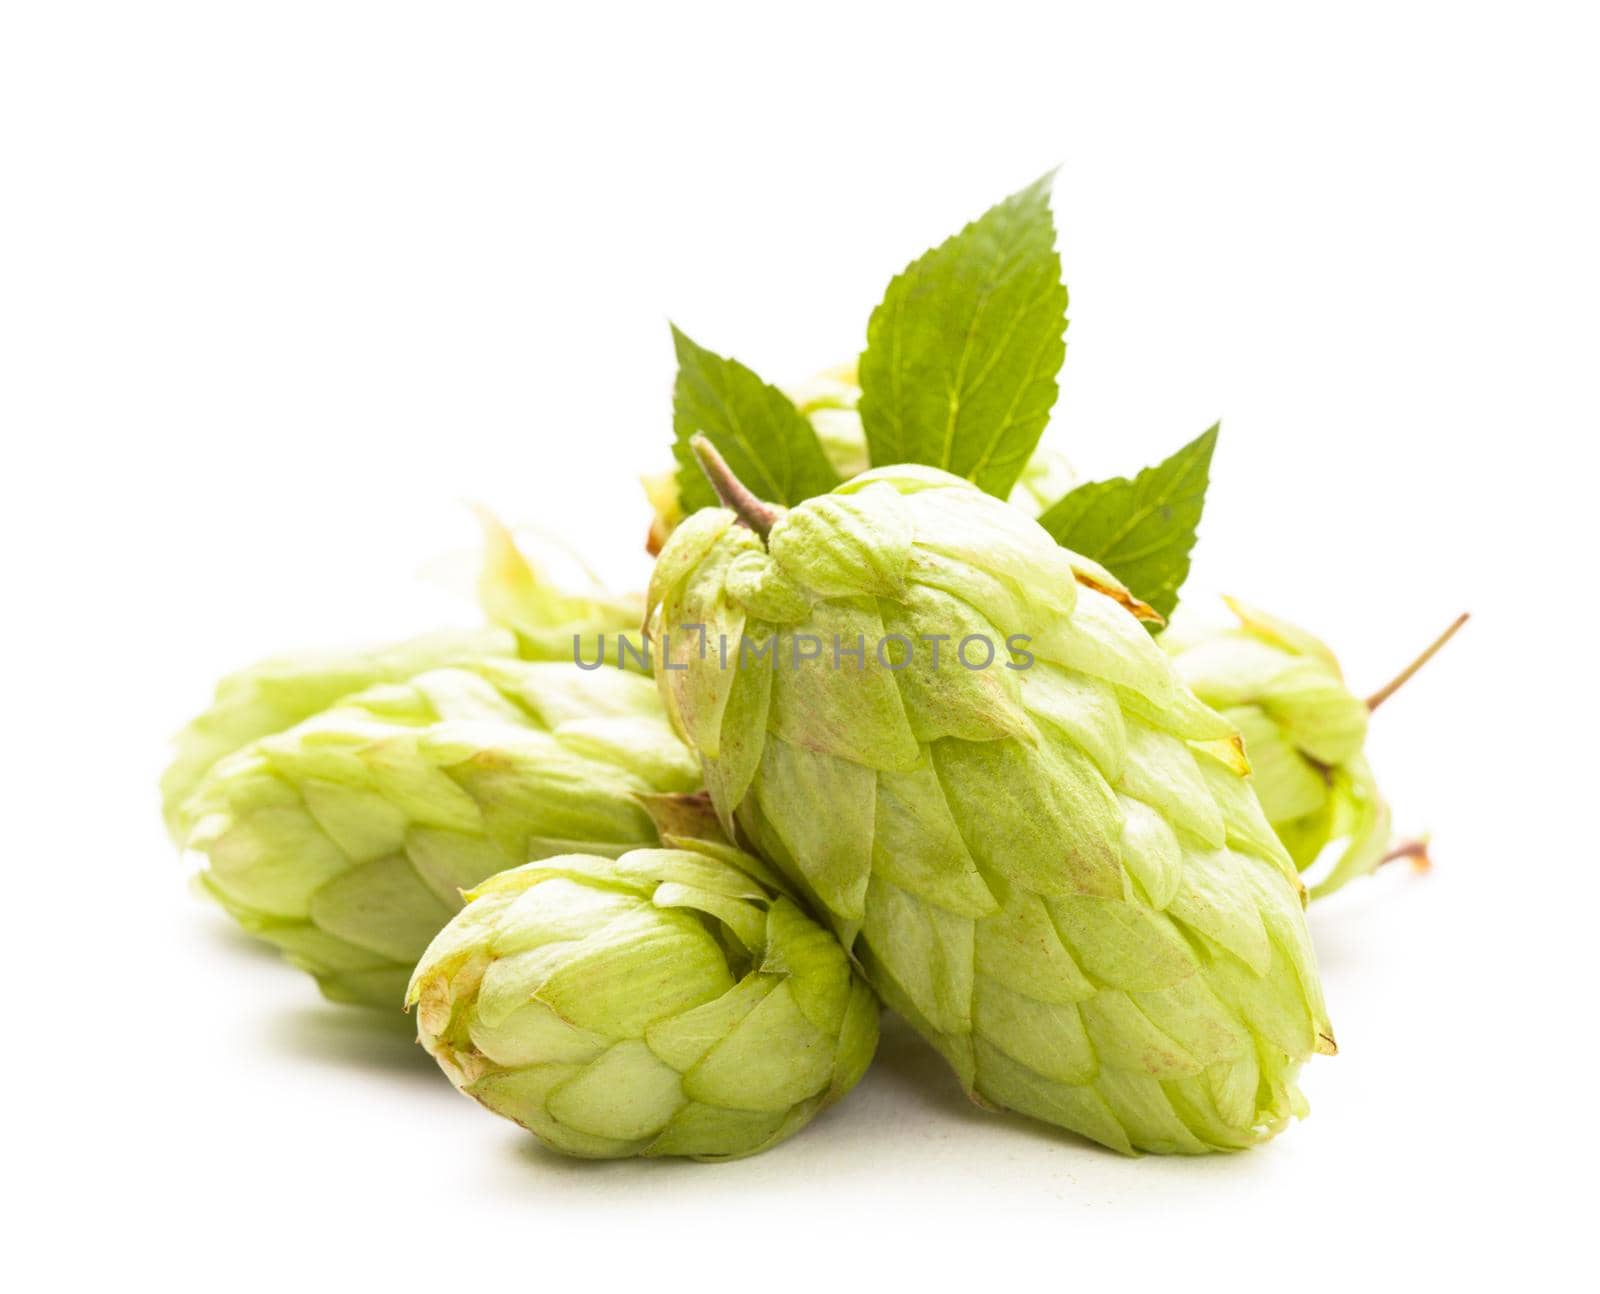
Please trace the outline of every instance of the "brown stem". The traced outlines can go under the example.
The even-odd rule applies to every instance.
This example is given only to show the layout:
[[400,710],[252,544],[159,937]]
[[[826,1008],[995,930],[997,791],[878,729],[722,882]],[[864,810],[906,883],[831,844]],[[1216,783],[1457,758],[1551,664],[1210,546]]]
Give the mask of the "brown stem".
[[1391,848],[1378,862],[1377,866],[1381,866],[1403,858],[1411,859],[1414,867],[1418,872],[1430,870],[1432,865],[1428,849],[1428,841],[1424,838],[1403,841]]
[[1369,712],[1373,711],[1397,691],[1429,661],[1461,628],[1469,618],[1469,613],[1462,613],[1452,624],[1429,645],[1421,654],[1385,685],[1368,697],[1365,703]]
[[695,434],[689,442],[699,464],[723,504],[738,515],[739,519],[765,543],[772,527],[780,515],[779,509],[758,499],[737,477],[709,439],[702,434]]

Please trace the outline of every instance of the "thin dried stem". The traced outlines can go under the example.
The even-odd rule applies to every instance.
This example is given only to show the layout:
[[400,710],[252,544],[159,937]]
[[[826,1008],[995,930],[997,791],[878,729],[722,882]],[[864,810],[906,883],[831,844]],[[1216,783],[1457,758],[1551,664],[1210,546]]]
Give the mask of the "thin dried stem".
[[1378,867],[1402,859],[1410,859],[1415,870],[1422,872],[1430,870],[1432,866],[1431,858],[1428,851],[1429,843],[1425,837],[1403,841],[1397,844],[1378,860]]
[[757,498],[737,477],[709,439],[702,434],[697,434],[688,442],[702,470],[712,485],[720,501],[737,515],[741,521],[765,543],[772,527],[781,514],[779,510]]
[[1374,711],[1408,681],[1459,631],[1469,618],[1469,613],[1462,613],[1452,624],[1429,645],[1421,654],[1385,685],[1367,698],[1365,703],[1369,712]]

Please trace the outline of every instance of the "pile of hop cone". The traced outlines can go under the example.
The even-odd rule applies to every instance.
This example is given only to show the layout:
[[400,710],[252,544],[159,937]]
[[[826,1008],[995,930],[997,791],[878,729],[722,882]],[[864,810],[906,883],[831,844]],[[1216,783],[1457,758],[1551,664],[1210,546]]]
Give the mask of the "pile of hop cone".
[[364,650],[279,656],[222,681],[211,708],[183,730],[162,788],[169,833],[203,860],[202,890],[343,1004],[414,1015],[419,1039],[457,1088],[569,1155],[740,1157],[780,1143],[850,1091],[871,1064],[882,1006],[899,1014],[943,1057],[975,1104],[1025,1115],[1123,1152],[1192,1153],[1252,1147],[1308,1110],[1295,1081],[1308,1058],[1337,1050],[1304,916],[1305,903],[1422,846],[1391,841],[1390,814],[1363,753],[1369,714],[1461,624],[1371,698],[1351,692],[1330,649],[1300,628],[1234,601],[1232,625],[1172,618],[1197,534],[1217,428],[1133,477],[1083,483],[1040,441],[1057,393],[1067,306],[1045,180],[998,205],[890,281],[858,362],[785,392],[674,331],[679,367],[672,418],[677,471],[646,479],[655,570],[642,600],[555,587],[493,518],[485,518],[484,627]]

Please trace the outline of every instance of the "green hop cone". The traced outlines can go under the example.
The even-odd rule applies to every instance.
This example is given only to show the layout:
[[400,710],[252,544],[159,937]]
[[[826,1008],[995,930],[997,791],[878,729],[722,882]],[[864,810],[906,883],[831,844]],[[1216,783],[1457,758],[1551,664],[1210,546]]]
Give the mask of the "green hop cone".
[[[855,362],[825,371],[783,390],[812,427],[832,468],[846,480],[867,471],[870,465],[867,439],[858,408],[861,391]],[[1073,487],[1077,476],[1065,456],[1046,447],[1036,448],[1009,495],[1009,502],[1034,518]],[[646,477],[643,484],[655,515],[647,544],[651,552],[659,552],[667,536],[684,519],[675,471]]]
[[217,761],[255,740],[282,731],[357,692],[379,684],[401,682],[423,672],[494,656],[516,656],[536,660],[572,660],[577,649],[586,663],[602,657],[610,664],[627,665],[635,658],[620,650],[620,632],[638,627],[641,612],[636,599],[614,598],[592,591],[576,592],[559,587],[522,553],[510,531],[486,511],[479,511],[485,542],[477,588],[480,604],[491,625],[476,629],[440,631],[384,646],[289,653],[270,658],[224,678],[216,687],[211,706],[176,735],[174,756],[161,781],[163,814],[170,836],[181,845],[194,826],[184,806]]
[[211,706],[192,721],[175,737],[175,754],[161,781],[164,818],[172,838],[181,845],[194,825],[184,806],[215,763],[255,740],[282,731],[332,705],[344,697],[376,684],[398,682],[427,670],[492,656],[515,654],[517,641],[507,630],[487,627],[475,630],[438,632],[382,647],[293,653],[270,658],[226,677],[217,685]]
[[1370,872],[1389,856],[1391,813],[1363,751],[1370,712],[1441,647],[1466,621],[1463,615],[1392,684],[1366,700],[1349,691],[1333,651],[1304,630],[1232,599],[1225,599],[1239,623],[1214,629],[1182,616],[1159,637],[1187,686],[1235,725],[1244,738],[1258,795],[1268,818],[1299,870],[1306,871],[1337,841],[1343,845],[1325,875],[1310,891],[1319,898]]
[[674,1156],[722,1159],[752,1154],[786,1139],[854,1086],[870,1063],[877,1041],[877,1003],[835,938],[761,876],[761,865],[725,847],[717,854],[680,849],[640,849],[614,859],[575,853],[521,866],[484,881],[423,954],[408,989],[407,1005],[418,1005],[419,1038],[459,1089],[564,1153],[583,1157]]
[[730,510],[706,509],[685,522],[660,556],[649,594],[659,682],[675,723],[699,751],[716,808],[825,913],[880,995],[945,1055],[974,1099],[1058,1124],[1117,1149],[1191,1153],[1251,1146],[1304,1110],[1295,1072],[1313,1052],[1334,1050],[1294,871],[1242,773],[1234,728],[1185,690],[1111,575],[1057,546],[1036,523],[963,480],[920,465],[875,470],[781,515],[747,495],[704,441],[697,447]]
[[612,669],[585,671],[571,664],[490,658],[367,689],[284,731],[256,740],[216,764],[185,804],[186,845],[206,855],[202,887],[250,931],[278,947],[334,1000],[398,1009],[411,967],[428,942],[461,905],[460,891],[523,861],[576,850],[613,855],[657,843],[657,832],[641,796],[697,790],[700,771],[667,722],[650,679]]

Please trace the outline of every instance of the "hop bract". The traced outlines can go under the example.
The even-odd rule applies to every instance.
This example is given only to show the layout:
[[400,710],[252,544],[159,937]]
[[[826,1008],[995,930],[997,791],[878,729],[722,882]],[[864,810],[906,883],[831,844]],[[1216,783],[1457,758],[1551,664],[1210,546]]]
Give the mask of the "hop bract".
[[1104,571],[1058,547],[1034,521],[962,480],[928,467],[875,469],[776,518],[746,498],[740,513],[710,508],[687,520],[661,554],[650,592],[660,685],[674,719],[701,754],[714,803],[825,912],[880,994],[945,1055],[975,1099],[1047,1120],[1124,1151],[1196,1152],[1252,1145],[1304,1109],[1294,1078],[1306,1057],[1333,1047],[1294,871],[1242,772],[1233,726],[1193,698],[1127,605],[1135,602]]
[[570,664],[488,658],[373,687],[279,733],[252,742],[216,763],[184,804],[185,844],[207,856],[202,886],[248,930],[278,947],[334,1000],[398,1009],[415,959],[461,904],[459,892],[510,866],[574,849],[613,854],[657,842],[657,832],[640,796],[698,790],[699,767],[668,725],[650,679],[612,669],[589,672]]
[[496,875],[468,895],[470,901],[427,948],[411,981],[407,1003],[419,1006],[419,1037],[458,1088],[562,1152],[583,1157],[672,1156],[718,1159],[751,1154],[782,1141],[854,1086],[871,1060],[877,1041],[877,1004],[834,937],[766,882],[755,859],[683,849],[643,849],[612,859],[579,853],[547,859]]

